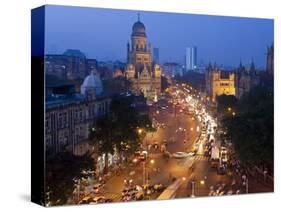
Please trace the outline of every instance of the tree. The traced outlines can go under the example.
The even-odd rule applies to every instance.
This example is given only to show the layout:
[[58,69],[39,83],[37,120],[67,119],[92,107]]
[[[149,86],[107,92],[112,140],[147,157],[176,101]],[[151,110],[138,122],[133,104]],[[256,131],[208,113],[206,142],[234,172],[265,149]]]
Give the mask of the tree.
[[274,132],[273,117],[273,94],[264,87],[259,86],[253,89],[248,93],[243,96],[241,100],[239,100],[236,109],[237,111],[235,116],[224,116],[223,124],[226,127],[235,147],[235,149],[241,161],[247,164],[253,164],[258,165],[263,164],[273,170],[273,136]]
[[[235,108],[237,104],[237,98],[235,96],[231,95],[226,95],[224,94],[217,97],[217,111],[221,113],[230,112],[235,109]],[[230,110],[230,111],[228,110],[229,108]]]
[[64,152],[57,155],[53,158],[46,162],[46,181],[47,191],[50,191],[50,199],[53,205],[61,205],[66,204],[68,198],[72,196],[72,193],[74,189],[74,183],[73,178],[82,178],[81,170],[95,170],[95,163],[93,159],[89,153],[83,156],[76,156],[69,152]]
[[170,83],[169,83],[167,78],[165,76],[161,76],[161,91],[163,91],[170,86]]
[[108,170],[108,153],[113,154],[114,152],[114,146],[117,139],[118,138],[116,134],[116,125],[117,123],[113,116],[108,115],[104,117],[97,120],[97,126],[91,137],[96,139],[98,142],[98,147],[99,151],[105,154],[105,165],[104,172],[106,173]]
[[113,153],[115,147],[120,152],[124,152],[127,156],[134,152],[138,149],[140,145],[141,139],[143,135],[138,133],[138,129],[143,129],[145,133],[145,131],[149,131],[153,129],[151,123],[151,122],[147,116],[140,116],[132,105],[134,100],[134,96],[117,96],[112,99],[110,112],[107,116],[100,118],[97,122],[95,127],[95,131],[90,130],[90,136],[93,142],[99,142],[99,151],[105,153],[105,165],[106,163],[105,171],[107,171],[107,165],[108,153]]
[[131,85],[130,81],[125,78],[126,77],[118,76],[120,77],[112,78],[108,79],[103,81],[104,86],[104,90],[107,92],[112,93],[123,93],[128,91]]
[[177,75],[176,75],[174,79],[179,83],[186,83],[190,85],[198,90],[204,90],[205,88],[205,75],[204,73],[200,73],[193,71],[189,71],[185,73],[184,74],[183,76]]

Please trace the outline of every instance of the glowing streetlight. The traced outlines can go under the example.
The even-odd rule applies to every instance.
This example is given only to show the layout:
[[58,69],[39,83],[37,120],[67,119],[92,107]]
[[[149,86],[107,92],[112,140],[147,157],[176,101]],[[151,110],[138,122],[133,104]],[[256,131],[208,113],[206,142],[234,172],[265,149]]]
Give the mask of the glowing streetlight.
[[232,109],[231,107],[228,107],[228,108],[229,113]]
[[205,183],[204,179],[203,181],[202,179],[200,182],[201,185],[204,185]]
[[143,131],[144,130],[140,128],[139,130],[138,128],[138,132],[140,135]]
[[232,116],[235,116],[237,114],[234,112],[232,112]]
[[153,160],[152,158],[150,161],[151,164],[154,164],[155,162],[154,158]]

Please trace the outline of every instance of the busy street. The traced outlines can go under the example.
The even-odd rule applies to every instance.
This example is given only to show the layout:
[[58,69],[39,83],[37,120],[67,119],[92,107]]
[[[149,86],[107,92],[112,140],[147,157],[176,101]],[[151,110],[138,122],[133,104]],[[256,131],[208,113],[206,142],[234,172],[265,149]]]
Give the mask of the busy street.
[[185,197],[208,196],[216,196],[240,194],[252,192],[251,189],[258,185],[267,191],[271,187],[266,184],[261,183],[247,176],[247,172],[240,167],[232,147],[231,141],[221,141],[220,134],[225,132],[220,128],[216,118],[212,117],[212,111],[207,107],[202,105],[207,105],[200,93],[186,84],[176,84],[168,88],[158,101],[150,105],[149,112],[153,124],[156,130],[153,132],[146,132],[142,129],[137,130],[139,134],[144,134],[142,142],[141,148],[134,153],[126,164],[121,164],[113,169],[105,176],[99,178],[98,182],[89,181],[83,191],[78,196],[74,195],[70,202],[74,202],[79,204],[93,202],[129,201],[155,199],[168,199]]

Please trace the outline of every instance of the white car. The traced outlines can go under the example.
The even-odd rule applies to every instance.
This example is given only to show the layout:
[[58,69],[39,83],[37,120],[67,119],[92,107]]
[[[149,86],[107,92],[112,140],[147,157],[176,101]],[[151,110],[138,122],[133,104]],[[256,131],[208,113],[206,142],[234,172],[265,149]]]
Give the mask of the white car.
[[186,156],[190,156],[191,157],[195,155],[195,152],[190,152],[186,154],[188,155]]
[[177,153],[173,153],[173,157],[179,159],[185,158],[189,156],[186,152],[175,152]]

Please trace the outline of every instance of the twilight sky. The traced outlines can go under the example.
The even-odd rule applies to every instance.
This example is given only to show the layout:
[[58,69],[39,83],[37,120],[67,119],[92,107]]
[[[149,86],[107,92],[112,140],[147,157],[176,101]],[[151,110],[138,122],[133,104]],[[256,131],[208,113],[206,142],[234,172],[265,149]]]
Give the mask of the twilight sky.
[[[240,59],[246,66],[253,59],[258,67],[265,67],[265,59],[266,47],[272,44],[273,40],[273,20],[269,19],[240,18],[234,17],[193,15],[174,13],[146,12],[140,10],[141,22],[145,23],[147,36],[153,47],[159,47],[160,61],[170,61],[183,62],[185,53],[185,47],[190,46],[196,46],[197,50],[198,62],[208,63],[209,61],[228,66],[238,66]],[[132,26],[137,19],[137,11],[105,9],[78,7],[54,6],[48,5],[46,8],[46,29],[45,33],[46,51],[47,54],[61,54],[67,49],[78,49],[85,53],[88,58],[95,58],[99,60],[121,60],[125,61],[126,55],[126,44],[130,39]]]

